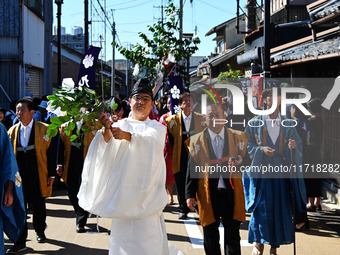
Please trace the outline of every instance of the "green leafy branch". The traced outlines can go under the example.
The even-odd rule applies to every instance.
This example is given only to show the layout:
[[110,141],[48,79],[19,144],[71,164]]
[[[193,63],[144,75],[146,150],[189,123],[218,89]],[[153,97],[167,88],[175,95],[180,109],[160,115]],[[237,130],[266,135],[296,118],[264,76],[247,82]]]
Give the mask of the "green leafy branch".
[[[88,88],[84,86],[76,90],[72,89],[58,89],[55,95],[48,96],[50,103],[50,110],[58,116],[51,118],[51,123],[48,128],[47,135],[51,138],[56,136],[60,127],[64,127],[64,131],[67,136],[70,136],[70,140],[73,141],[79,140],[81,142],[84,134],[92,131],[96,123],[96,118],[101,111],[115,111],[118,105],[113,99],[106,102],[103,102],[99,100],[94,90]],[[86,123],[86,125],[77,125],[78,122]],[[71,133],[75,128],[76,132]]]

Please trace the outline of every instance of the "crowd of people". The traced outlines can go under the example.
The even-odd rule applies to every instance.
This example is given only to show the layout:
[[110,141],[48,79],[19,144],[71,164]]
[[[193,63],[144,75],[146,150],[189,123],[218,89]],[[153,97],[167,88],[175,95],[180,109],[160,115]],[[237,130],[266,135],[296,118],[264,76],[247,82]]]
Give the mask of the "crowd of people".
[[[266,109],[275,109],[272,114],[265,116],[244,116],[253,124],[237,130],[228,127],[225,123],[216,120],[226,120],[232,116],[231,99],[222,104],[208,98],[204,117],[201,113],[194,96],[188,92],[182,93],[179,98],[180,112],[174,114],[171,110],[171,97],[164,97],[159,101],[155,101],[151,85],[147,79],[139,79],[134,86],[128,101],[115,100],[119,106],[112,114],[100,113],[95,130],[84,135],[80,145],[70,140],[61,127],[59,136],[51,140],[47,135],[47,128],[53,113],[47,111],[47,98],[37,101],[30,98],[19,99],[11,110],[0,109],[0,133],[2,141],[0,151],[2,161],[1,174],[8,176],[1,182],[5,206],[13,203],[13,199],[20,200],[19,207],[14,208],[18,224],[15,234],[2,228],[14,243],[5,254],[13,254],[26,250],[27,226],[25,211],[32,210],[34,229],[39,243],[46,242],[46,210],[45,199],[51,195],[53,184],[56,178],[66,184],[68,195],[76,216],[76,233],[86,233],[86,224],[89,213],[103,217],[112,218],[109,254],[138,254],[153,255],[184,254],[168,243],[163,214],[164,207],[175,203],[173,195],[176,186],[178,202],[178,219],[186,220],[190,211],[197,212],[203,229],[205,254],[221,255],[219,229],[220,222],[224,225],[224,253],[230,255],[241,254],[239,226],[245,220],[245,212],[251,213],[248,236],[248,242],[254,244],[252,255],[263,254],[265,244],[270,246],[269,255],[275,255],[279,246],[294,242],[294,232],[309,228],[307,211],[322,210],[320,202],[321,184],[319,179],[288,178],[279,175],[263,177],[251,172],[241,174],[240,166],[258,167],[321,162],[320,151],[322,138],[321,102],[314,98],[306,104],[311,116],[306,116],[294,105],[290,106],[290,119],[280,113],[280,89],[278,95],[277,105],[273,105],[273,88],[264,89],[262,96]],[[236,171],[209,172],[210,167],[236,169]],[[284,120],[286,125],[279,124]]]

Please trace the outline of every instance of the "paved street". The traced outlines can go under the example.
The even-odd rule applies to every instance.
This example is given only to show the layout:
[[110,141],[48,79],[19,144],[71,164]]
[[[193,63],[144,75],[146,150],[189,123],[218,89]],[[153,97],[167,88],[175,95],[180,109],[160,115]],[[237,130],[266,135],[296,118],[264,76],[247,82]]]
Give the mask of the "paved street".
[[[46,233],[48,240],[46,244],[40,244],[36,242],[36,236],[32,224],[32,215],[29,213],[29,232],[27,244],[28,250],[19,254],[32,254],[53,255],[57,254],[72,255],[88,254],[101,255],[108,254],[109,241],[110,219],[102,218],[98,218],[99,233],[96,228],[97,218],[93,217],[88,220],[88,224],[87,233],[77,234],[75,230],[75,214],[66,194],[66,190],[59,190],[54,192],[54,196],[47,199],[47,222],[48,226]],[[312,254],[329,255],[339,254],[340,246],[340,236],[332,229],[339,229],[340,221],[340,216],[335,213],[335,210],[323,203],[324,212],[319,213],[310,213],[309,217],[311,221],[311,229],[304,232],[300,232],[296,234],[296,249],[298,255],[308,255]],[[174,245],[182,250],[185,254],[194,255],[204,255],[203,244],[202,231],[196,214],[191,214],[188,220],[182,221],[177,219],[177,205],[166,207],[164,213],[169,241]],[[247,217],[247,222],[241,226],[241,236],[242,254],[251,254],[251,246],[247,242],[247,223],[250,217]],[[279,255],[288,255],[293,254],[293,245],[287,245],[281,247],[278,251]],[[9,247],[10,243],[7,238],[5,241],[5,248]],[[266,245],[264,254],[268,254],[268,248]]]

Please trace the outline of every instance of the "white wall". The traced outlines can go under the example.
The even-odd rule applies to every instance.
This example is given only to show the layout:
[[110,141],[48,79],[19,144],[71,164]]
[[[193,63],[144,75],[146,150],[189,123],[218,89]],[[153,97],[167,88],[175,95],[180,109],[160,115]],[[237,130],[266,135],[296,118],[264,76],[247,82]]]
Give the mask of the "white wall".
[[[66,50],[61,47],[61,56],[69,59],[77,63],[80,63],[82,59],[83,58],[75,54],[73,54]],[[56,47],[53,43],[53,47],[52,51],[57,54],[58,54],[58,50],[57,45]]]
[[25,6],[23,4],[23,43],[24,55],[23,53],[24,63],[26,64],[41,68],[44,68],[44,22]]

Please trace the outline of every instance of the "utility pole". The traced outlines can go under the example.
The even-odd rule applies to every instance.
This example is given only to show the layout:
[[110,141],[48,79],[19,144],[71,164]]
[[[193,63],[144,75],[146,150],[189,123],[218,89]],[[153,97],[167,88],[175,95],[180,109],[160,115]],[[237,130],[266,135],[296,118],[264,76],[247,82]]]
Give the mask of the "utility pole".
[[57,11],[58,27],[58,36],[57,34],[58,42],[58,83],[57,87],[60,88],[61,86],[61,5],[63,4],[63,0],[55,0],[55,4],[56,3],[58,7]]
[[264,48],[262,56],[262,66],[264,77],[269,77],[270,73],[270,0],[265,0],[264,5]]
[[[161,8],[161,27],[164,28],[164,23],[163,10],[164,6],[163,5],[163,0],[161,6],[152,6],[155,8]],[[159,39],[161,39],[161,35],[159,35]],[[160,18],[156,18],[158,21],[159,19]],[[154,18],[155,20],[155,16]]]
[[164,23],[163,10],[163,3],[161,6],[161,18],[162,24],[162,28],[164,28]]
[[248,34],[256,29],[256,4],[257,4],[256,0],[248,0],[248,2],[246,8],[246,29],[245,29]]
[[183,0],[180,0],[180,4],[179,17],[179,27],[180,25],[179,30],[180,28],[179,35],[179,40],[182,41],[183,35]]
[[[105,99],[104,83],[103,70],[103,58],[100,59],[101,65],[101,78],[102,94],[102,101],[106,100]],[[103,48],[102,45],[102,40],[103,38],[101,34],[100,36],[100,46],[101,50]]]
[[115,23],[113,20],[112,27],[113,42],[112,53],[112,59],[111,76],[111,96],[112,98],[115,94],[115,44],[114,46],[115,40],[115,33],[116,35],[115,27]]
[[[183,50],[183,45],[182,47],[183,41],[183,0],[180,0],[180,4],[179,17],[179,32],[180,48],[180,52],[184,51]],[[184,61],[185,61],[184,59],[180,59],[178,65],[179,63],[180,70],[182,66],[183,68],[183,70],[185,70]]]
[[[52,46],[53,39],[52,38],[52,19],[45,19],[45,23],[44,44],[44,52],[45,50],[44,59],[44,81],[43,94],[46,95],[52,94],[53,82],[52,78],[53,68],[52,58],[50,57],[53,53]],[[44,11],[46,15],[53,15],[53,2],[51,1],[45,1]]]
[[85,38],[83,39],[85,39],[84,44],[84,53],[86,52],[89,46],[89,39],[88,26],[90,23],[88,19],[88,0],[84,0],[84,34]]
[[128,86],[129,76],[128,78],[129,72],[129,62],[127,58],[126,61],[126,97],[128,98],[129,95],[128,94],[129,88],[128,90]]

